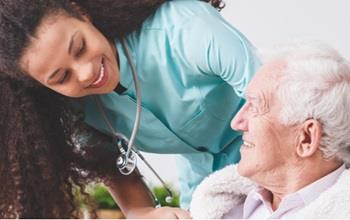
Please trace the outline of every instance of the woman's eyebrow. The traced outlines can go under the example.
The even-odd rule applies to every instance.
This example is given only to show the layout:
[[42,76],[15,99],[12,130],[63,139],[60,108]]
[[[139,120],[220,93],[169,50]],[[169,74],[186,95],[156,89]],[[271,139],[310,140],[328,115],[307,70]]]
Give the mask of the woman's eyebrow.
[[55,75],[61,70],[59,69],[55,70],[49,77],[48,80],[49,80],[55,77]]
[[[79,32],[77,31],[73,33],[70,39],[68,49],[68,54],[71,55],[72,49],[74,43],[74,39],[76,35]],[[55,77],[56,75],[60,70],[60,68],[56,70],[47,78],[50,79],[51,79]]]
[[72,48],[74,41],[74,39],[75,37],[78,32],[77,30],[72,36],[71,36],[68,48],[68,54],[71,55]]

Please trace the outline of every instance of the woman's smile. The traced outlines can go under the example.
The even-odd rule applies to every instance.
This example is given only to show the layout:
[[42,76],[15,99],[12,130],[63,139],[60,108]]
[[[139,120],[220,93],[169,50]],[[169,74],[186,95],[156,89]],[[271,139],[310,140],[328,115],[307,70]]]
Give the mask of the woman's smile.
[[98,88],[104,86],[108,80],[108,72],[106,67],[105,66],[104,62],[104,58],[102,57],[100,69],[98,74],[97,75],[97,79],[87,88]]

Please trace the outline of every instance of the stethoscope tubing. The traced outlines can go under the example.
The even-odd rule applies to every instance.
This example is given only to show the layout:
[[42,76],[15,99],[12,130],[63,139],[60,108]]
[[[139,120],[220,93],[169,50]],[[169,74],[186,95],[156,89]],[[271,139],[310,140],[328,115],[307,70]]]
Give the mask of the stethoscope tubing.
[[122,46],[125,52],[126,52],[126,56],[129,64],[131,68],[134,84],[136,96],[136,110],[134,126],[130,137],[126,154],[126,158],[129,158],[131,151],[132,147],[134,146],[134,142],[140,125],[141,107],[141,97],[140,86],[137,75],[135,66],[134,65],[131,58],[129,49],[126,43],[125,39],[122,39]]
[[[116,160],[124,160],[120,168],[119,166],[118,168],[121,174],[125,175],[129,175],[135,170],[136,166],[136,160],[132,160],[133,154],[134,153],[139,157],[152,172],[161,183],[168,194],[166,198],[166,202],[170,202],[173,197],[173,195],[171,191],[163,180],[143,156],[137,149],[134,144],[135,139],[140,126],[141,110],[142,110],[141,105],[141,97],[140,86],[137,75],[136,69],[132,61],[129,49],[125,40],[126,39],[122,39],[121,41],[123,49],[125,52],[129,65],[130,65],[135,88],[136,98],[136,107],[135,120],[131,135],[129,139],[123,134],[116,131],[108,119],[106,114],[102,106],[100,98],[96,96],[96,103],[98,108],[102,115],[105,122],[109,128],[115,138],[122,140],[128,143],[126,152],[124,157],[119,156]],[[130,167],[125,167],[129,164],[133,165]]]

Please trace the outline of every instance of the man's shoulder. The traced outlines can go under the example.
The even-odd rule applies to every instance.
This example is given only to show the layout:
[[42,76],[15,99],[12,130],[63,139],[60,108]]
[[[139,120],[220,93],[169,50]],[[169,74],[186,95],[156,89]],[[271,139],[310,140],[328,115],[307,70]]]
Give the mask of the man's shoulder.
[[246,196],[250,191],[256,187],[254,183],[248,179],[244,177],[240,176],[237,170],[237,165],[230,165],[220,170],[215,172],[203,180],[201,184],[197,188],[193,194],[193,196],[190,209],[191,213],[194,218],[221,218],[228,214],[232,209],[234,207],[241,205],[244,201]]
[[307,218],[350,218],[350,209],[348,208],[350,205],[350,190],[349,186],[350,178],[350,169],[345,169],[338,178],[335,184],[334,184],[326,190],[320,194],[321,195],[298,213],[300,217]]

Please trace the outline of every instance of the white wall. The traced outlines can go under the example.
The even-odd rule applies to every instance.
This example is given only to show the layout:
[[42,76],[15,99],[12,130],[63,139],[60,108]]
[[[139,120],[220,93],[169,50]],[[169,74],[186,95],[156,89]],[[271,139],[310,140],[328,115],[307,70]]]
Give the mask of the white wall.
[[222,12],[223,16],[228,20],[243,33],[258,47],[267,47],[275,43],[280,43],[291,38],[304,38],[320,40],[328,43],[340,51],[345,56],[350,59],[350,29],[350,0],[226,0],[227,7]]
[[[226,0],[226,7],[222,12],[223,16],[250,39],[253,44],[258,47],[267,47],[277,43],[283,43],[286,39],[305,38],[319,40],[326,42],[336,48],[345,56],[350,59],[350,30],[350,0]],[[174,156],[170,155],[164,156],[165,155],[145,154],[149,161],[165,180],[177,186],[177,177],[178,173],[176,170]],[[153,184],[158,185],[159,183],[149,171],[141,166],[142,171],[148,180]]]

